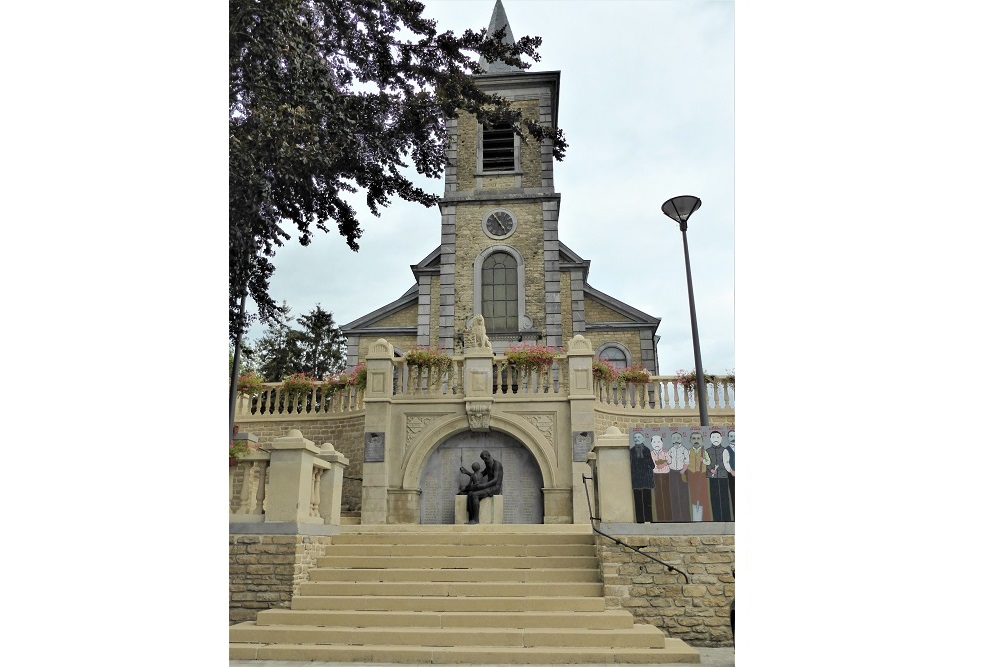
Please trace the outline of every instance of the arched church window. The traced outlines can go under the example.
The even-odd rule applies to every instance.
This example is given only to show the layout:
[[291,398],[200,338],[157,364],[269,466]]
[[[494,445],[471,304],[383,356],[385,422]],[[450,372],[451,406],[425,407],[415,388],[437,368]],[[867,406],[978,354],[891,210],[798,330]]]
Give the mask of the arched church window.
[[624,348],[616,344],[606,344],[599,349],[598,354],[598,359],[605,361],[620,371],[628,366],[628,355]]
[[513,256],[505,252],[495,252],[485,259],[482,266],[482,313],[488,331],[499,332],[518,331],[518,280],[517,263]]

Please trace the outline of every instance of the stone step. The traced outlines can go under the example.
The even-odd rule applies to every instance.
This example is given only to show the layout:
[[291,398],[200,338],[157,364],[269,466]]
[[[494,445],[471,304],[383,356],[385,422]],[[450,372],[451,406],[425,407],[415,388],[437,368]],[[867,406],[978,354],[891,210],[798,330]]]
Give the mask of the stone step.
[[482,613],[536,611],[586,611],[597,612],[605,610],[604,597],[576,596],[546,597],[512,597],[508,596],[482,597],[405,596],[399,595],[370,596],[364,595],[336,595],[295,596],[291,600],[291,610],[393,611],[450,612],[478,612]]
[[245,642],[283,644],[331,644],[360,645],[379,644],[393,646],[513,647],[522,648],[542,647],[603,648],[658,648],[663,646],[664,636],[658,628],[648,625],[634,625],[628,629],[560,628],[493,628],[487,627],[465,628],[396,627],[357,628],[287,625],[256,625],[253,621],[230,626],[230,643]]
[[494,533],[459,534],[454,532],[348,533],[344,532],[336,537],[337,544],[359,544],[372,545],[395,544],[454,544],[460,540],[463,545],[521,545],[525,544],[544,545],[554,545],[565,544],[594,546],[593,534],[587,533],[558,533],[554,534]]
[[385,568],[328,568],[320,567],[310,571],[309,576],[310,581],[391,582],[491,582],[495,583],[510,582],[538,583],[547,582],[597,582],[601,579],[596,568],[558,568],[524,569],[480,568],[475,569],[439,568],[432,569],[412,568],[389,569]]
[[584,648],[552,647],[521,648],[515,647],[434,647],[375,645],[360,646],[272,644],[252,643],[230,645],[230,660],[266,660],[398,663],[421,664],[494,664],[607,664],[620,663],[643,664],[700,663],[700,653],[680,640],[666,638],[662,648],[648,649],[624,648]]
[[317,560],[317,568],[439,568],[476,569],[507,568],[518,569],[550,568],[598,568],[598,562],[596,555],[582,556],[508,556],[504,557],[490,556],[441,557],[433,556],[332,556],[320,556]]
[[520,535],[524,534],[547,535],[567,534],[586,535],[594,536],[592,527],[588,524],[481,524],[477,525],[447,524],[362,524],[344,528],[340,534],[371,534],[388,533],[393,534],[416,533],[453,533],[465,536],[477,534],[507,534]]
[[333,582],[309,581],[301,584],[300,595],[305,596],[317,595],[324,596],[336,595],[359,596],[437,596],[458,597],[525,596],[603,596],[603,583],[581,582],[526,583],[518,582],[495,583],[487,582]]
[[465,557],[485,556],[504,557],[513,557],[584,556],[595,556],[595,548],[593,544],[481,544],[474,545],[460,544],[343,544],[339,541],[326,547],[325,556],[410,556]]
[[492,612],[488,614],[460,612],[409,611],[405,612],[338,610],[299,610],[279,609],[258,612],[256,625],[310,625],[332,627],[370,628],[379,627],[388,630],[395,627],[470,628],[583,628],[611,630],[616,629],[629,629],[633,627],[633,616],[624,610],[612,610],[595,612],[585,611],[546,611]]

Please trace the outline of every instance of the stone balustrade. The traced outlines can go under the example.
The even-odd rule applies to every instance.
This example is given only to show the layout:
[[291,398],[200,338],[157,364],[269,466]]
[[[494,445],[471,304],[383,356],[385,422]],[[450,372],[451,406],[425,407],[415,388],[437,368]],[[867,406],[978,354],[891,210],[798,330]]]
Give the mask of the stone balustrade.
[[408,364],[401,358],[392,358],[393,376],[393,395],[397,396],[439,398],[448,397],[460,397],[464,395],[464,384],[463,380],[465,363],[465,359],[459,355],[451,358],[451,365],[445,369],[421,367]]
[[[595,391],[599,403],[618,408],[631,409],[672,411],[681,410],[697,410],[696,392],[692,389],[685,389],[677,376],[652,376],[649,383],[629,383],[620,385],[607,381],[595,382]],[[735,410],[735,383],[723,380],[709,381],[706,377],[706,395],[709,410]]]
[[292,429],[287,436],[275,439],[269,449],[260,449],[240,458],[230,469],[229,507],[231,524],[278,523],[339,525],[343,487],[343,475],[349,461],[328,442],[318,448],[312,441],[305,439],[297,429]]
[[292,393],[284,389],[281,383],[265,383],[264,388],[259,394],[249,395],[240,395],[237,400],[235,417],[237,421],[255,417],[306,418],[323,417],[344,414],[356,413],[364,410],[365,390],[352,386],[326,392],[322,387],[322,383],[316,382],[310,391]]

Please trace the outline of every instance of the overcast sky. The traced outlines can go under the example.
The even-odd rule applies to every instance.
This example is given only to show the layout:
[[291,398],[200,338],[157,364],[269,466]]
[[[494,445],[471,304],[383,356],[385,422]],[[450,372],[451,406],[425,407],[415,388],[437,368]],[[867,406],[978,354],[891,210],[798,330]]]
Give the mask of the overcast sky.
[[[531,71],[561,71],[559,122],[570,144],[564,161],[555,165],[555,188],[561,195],[560,240],[591,263],[590,285],[662,320],[658,331],[661,374],[694,367],[681,235],[677,225],[659,211],[663,200],[686,193],[702,198],[702,208],[691,218],[688,234],[703,362],[707,373],[734,369],[734,3],[721,0],[623,1],[504,0],[504,4],[515,38],[528,34],[542,36],[541,59]],[[410,268],[440,244],[439,210],[397,200],[376,219],[358,198],[354,199],[364,232],[359,253],[352,252],[337,233],[318,234],[307,248],[293,241],[277,252],[271,293],[278,301],[286,300],[298,316],[319,302],[341,326],[400,297],[414,282]],[[428,0],[425,15],[437,19],[439,30],[486,27],[495,0]],[[443,181],[421,180],[428,191],[443,194]],[[264,331],[258,323],[250,332],[251,341]]]

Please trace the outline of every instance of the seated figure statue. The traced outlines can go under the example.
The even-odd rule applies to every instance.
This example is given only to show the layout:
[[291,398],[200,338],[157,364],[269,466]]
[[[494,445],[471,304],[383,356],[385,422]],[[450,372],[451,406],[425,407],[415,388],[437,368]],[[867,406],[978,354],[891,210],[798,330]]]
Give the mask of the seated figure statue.
[[493,458],[487,450],[483,450],[480,455],[485,466],[481,481],[477,483],[471,481],[464,492],[468,495],[467,505],[469,524],[479,524],[479,508],[481,499],[502,494],[503,469],[501,463]]

